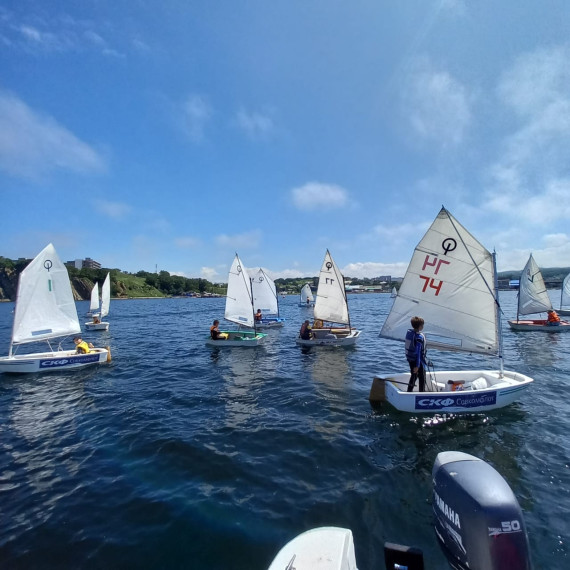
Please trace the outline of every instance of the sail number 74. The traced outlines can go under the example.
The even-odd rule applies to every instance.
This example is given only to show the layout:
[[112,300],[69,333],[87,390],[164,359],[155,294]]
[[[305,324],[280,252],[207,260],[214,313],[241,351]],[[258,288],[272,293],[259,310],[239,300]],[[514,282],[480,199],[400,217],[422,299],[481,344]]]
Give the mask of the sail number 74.
[[[450,262],[436,257],[431,260],[429,255],[426,255],[422,269],[423,271],[428,267],[434,268],[434,274],[437,275],[442,265],[449,265]],[[435,290],[435,296],[439,295],[441,288],[443,284],[443,281],[436,282],[432,277],[421,275],[418,276],[425,281],[422,291],[425,293],[428,287]]]

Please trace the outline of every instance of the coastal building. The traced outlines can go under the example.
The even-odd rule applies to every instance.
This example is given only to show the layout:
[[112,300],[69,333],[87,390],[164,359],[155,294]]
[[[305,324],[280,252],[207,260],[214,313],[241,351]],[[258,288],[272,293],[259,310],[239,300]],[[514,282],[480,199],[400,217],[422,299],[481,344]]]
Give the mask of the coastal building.
[[101,264],[98,262],[88,257],[84,259],[78,259],[66,262],[65,265],[79,269],[89,268],[90,269],[101,269]]

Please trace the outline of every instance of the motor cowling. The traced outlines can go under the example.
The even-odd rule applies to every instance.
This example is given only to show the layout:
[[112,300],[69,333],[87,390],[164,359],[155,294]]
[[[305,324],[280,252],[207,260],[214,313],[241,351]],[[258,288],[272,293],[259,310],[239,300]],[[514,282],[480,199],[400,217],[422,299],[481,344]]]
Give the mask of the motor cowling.
[[435,530],[441,547],[452,567],[461,570],[530,570],[531,564],[527,535],[522,512],[517,500],[507,482],[496,470],[483,460],[462,452],[449,451],[438,454],[432,470],[433,486],[433,509],[435,517]]

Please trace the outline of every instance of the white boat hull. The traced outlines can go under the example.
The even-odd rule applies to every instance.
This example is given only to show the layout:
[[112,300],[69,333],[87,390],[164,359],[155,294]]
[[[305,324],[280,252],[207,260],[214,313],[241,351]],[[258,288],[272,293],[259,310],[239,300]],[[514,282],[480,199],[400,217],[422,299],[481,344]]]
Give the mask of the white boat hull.
[[225,348],[230,347],[253,347],[258,346],[264,342],[268,334],[261,333],[257,333],[253,331],[219,331],[222,333],[228,335],[227,339],[214,340],[210,337],[207,338],[205,342],[207,346],[220,348],[219,347]]
[[81,368],[92,365],[107,362],[109,353],[108,349],[102,348],[94,348],[87,354],[78,354],[73,350],[47,352],[26,354],[9,357],[0,357],[0,372],[7,373],[32,373],[57,371]]
[[289,542],[282,548],[269,566],[268,570],[284,570],[288,569],[305,570],[357,570],[352,532],[348,529],[333,527],[322,527],[307,531],[299,535]]
[[299,307],[312,308],[314,307],[314,303],[308,303],[310,304],[304,303],[299,303]]
[[559,325],[548,325],[546,320],[519,320],[517,321],[508,321],[510,328],[515,331],[526,331],[551,332],[570,332],[570,322],[561,321]]
[[311,339],[301,339],[300,337],[296,339],[296,344],[303,346],[351,346],[355,344],[361,333],[361,330],[351,329],[332,328],[328,329],[312,329],[313,335]]
[[[432,388],[430,377],[436,379],[435,385],[436,391],[418,392],[418,380],[412,392],[407,392],[410,373],[380,375],[374,378],[369,400],[374,404],[386,400],[399,411],[414,413],[470,413],[483,412],[501,408],[512,403],[520,396],[520,392],[528,387],[534,381],[529,377],[512,371],[503,371],[502,377],[499,370],[473,370],[469,371],[436,371],[426,376],[426,388]],[[450,382],[461,383],[463,389],[452,391]]]
[[277,318],[275,319],[269,319],[260,321],[256,323],[256,328],[262,330],[282,327],[284,324],[284,318]]
[[85,323],[85,329],[89,331],[107,331],[109,328],[109,322],[103,322],[97,323],[87,322],[89,323]]

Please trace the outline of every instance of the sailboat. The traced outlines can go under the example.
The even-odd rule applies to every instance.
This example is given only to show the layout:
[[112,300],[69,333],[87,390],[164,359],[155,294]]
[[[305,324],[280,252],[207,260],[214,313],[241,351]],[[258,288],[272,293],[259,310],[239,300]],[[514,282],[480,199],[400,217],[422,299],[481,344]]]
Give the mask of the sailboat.
[[254,318],[253,294],[251,280],[237,253],[235,257],[229,272],[225,311],[225,319],[242,327],[254,328],[251,330],[227,330],[221,331],[225,339],[214,340],[210,335],[206,340],[207,346],[224,347],[247,347],[257,346],[264,341],[267,335],[257,331]]
[[562,321],[557,325],[550,325],[546,319],[534,319],[520,320],[518,316],[546,312],[552,309],[552,304],[545,285],[544,280],[539,268],[531,254],[524,268],[519,282],[519,286],[517,310],[517,319],[508,321],[512,330],[519,331],[566,332],[570,331],[570,322]]
[[100,308],[99,295],[99,287],[97,281],[91,290],[90,303],[89,311],[87,312],[87,316],[95,317],[99,315]]
[[391,293],[391,298],[393,298],[397,297],[397,291],[395,287],[393,287]]
[[[102,319],[109,314],[110,304],[110,275],[108,272],[101,289],[101,300],[100,311],[99,308],[99,298],[96,299],[98,312],[94,313],[94,318],[92,322],[85,323],[86,330],[109,330],[109,322],[103,322]],[[98,291],[98,285],[96,282],[92,290],[91,301],[91,305],[93,305],[93,291]]]
[[387,401],[398,410],[415,413],[434,413],[439,412],[472,413],[500,408],[511,403],[532,383],[533,379],[520,373],[503,370],[502,342],[495,256],[474,238],[446,209],[442,209],[416,248],[390,312],[381,330],[380,337],[404,341],[412,316],[418,315],[425,319],[427,348],[499,356],[499,370],[426,371],[426,385],[428,391],[418,392],[417,383],[413,392],[406,392],[411,373],[379,374],[374,378],[369,398],[372,403]]
[[[12,333],[8,356],[0,357],[0,372],[17,373],[29,373],[77,368],[108,361],[111,353],[105,348],[91,348],[88,354],[77,354],[75,350],[61,350],[61,343],[64,337],[80,333],[80,326],[67,269],[58,256],[53,245],[49,243],[20,274]],[[46,341],[51,350],[45,352],[16,355],[18,345]],[[50,342],[60,337],[60,347],[56,350],[52,349]]]
[[300,298],[299,307],[314,307],[314,300],[311,288],[309,283],[306,283],[302,288],[300,294]]
[[274,281],[266,274],[262,268],[259,269],[251,280],[252,285],[254,309],[255,311],[260,310],[263,318],[255,321],[255,326],[259,329],[265,329],[278,327],[282,327],[285,319],[279,316],[279,312],[278,297]]
[[565,278],[562,285],[561,293],[561,297],[560,308],[557,312],[561,315],[566,316],[570,316],[570,273]]
[[351,327],[344,280],[330,253],[327,249],[320,272],[314,311],[314,321],[311,330],[311,338],[304,339],[299,336],[296,340],[297,344],[306,346],[321,345],[346,346],[354,345],[360,335],[361,331]]

